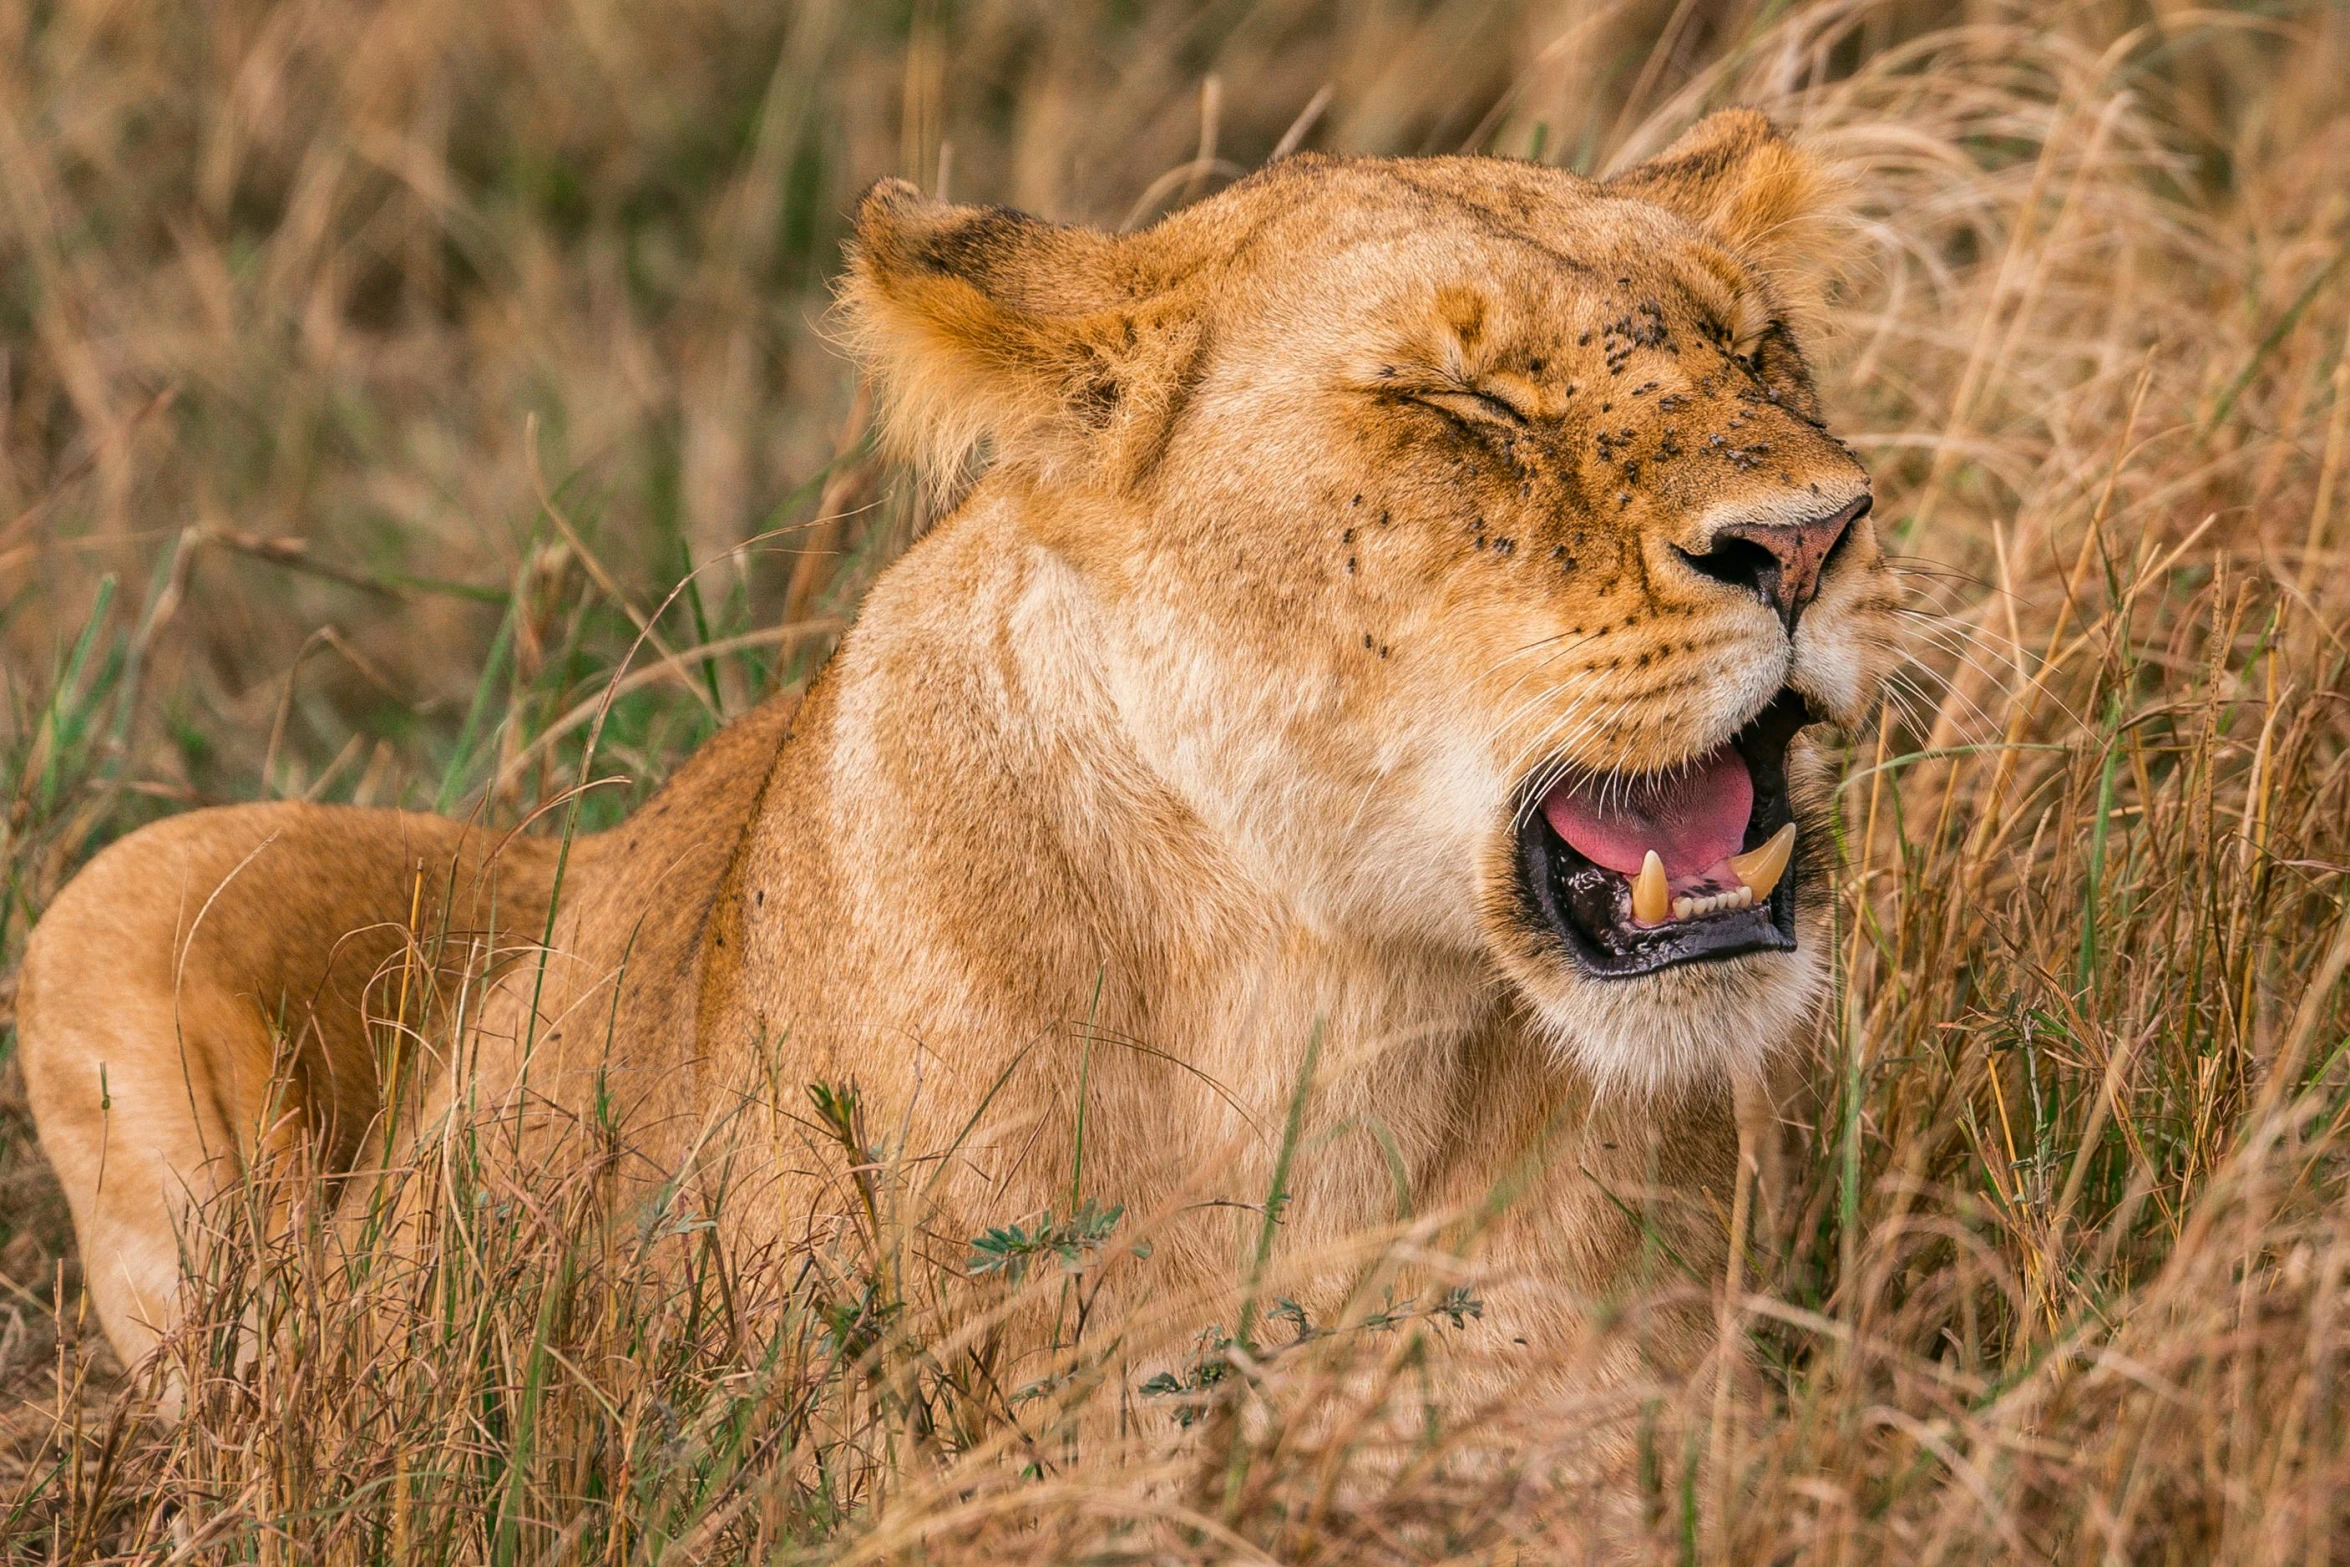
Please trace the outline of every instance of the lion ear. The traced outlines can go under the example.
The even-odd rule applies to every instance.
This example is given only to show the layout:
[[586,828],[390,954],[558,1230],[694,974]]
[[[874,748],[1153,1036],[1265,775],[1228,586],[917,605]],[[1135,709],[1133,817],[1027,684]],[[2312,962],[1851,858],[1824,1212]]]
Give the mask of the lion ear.
[[886,435],[894,451],[922,466],[937,485],[952,488],[981,453],[1085,473],[1113,484],[1131,480],[1155,453],[1191,376],[1202,333],[1191,312],[1156,281],[1141,240],[1048,223],[1008,209],[953,205],[928,199],[904,180],[883,180],[860,203],[840,302],[851,347],[882,390]]
[[1650,202],[1684,217],[1771,278],[1775,288],[1793,301],[1805,301],[1819,290],[1844,222],[1845,183],[1834,171],[1784,137],[1763,114],[1737,107],[1706,116],[1655,157],[1608,180],[1609,192]]

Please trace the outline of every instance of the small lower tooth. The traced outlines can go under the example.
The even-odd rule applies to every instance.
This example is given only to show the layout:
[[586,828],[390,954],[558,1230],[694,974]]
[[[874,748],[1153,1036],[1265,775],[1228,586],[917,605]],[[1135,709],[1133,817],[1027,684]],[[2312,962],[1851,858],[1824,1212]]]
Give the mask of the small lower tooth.
[[1701,895],[1686,895],[1673,898],[1669,906],[1670,918],[1677,921],[1701,917],[1726,910],[1752,908],[1757,898],[1752,888],[1740,886],[1726,891]]

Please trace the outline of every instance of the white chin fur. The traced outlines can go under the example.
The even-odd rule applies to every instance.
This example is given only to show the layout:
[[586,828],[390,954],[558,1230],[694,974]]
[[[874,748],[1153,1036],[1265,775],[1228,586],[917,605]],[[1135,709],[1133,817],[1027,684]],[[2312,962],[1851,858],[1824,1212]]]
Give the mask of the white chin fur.
[[1597,1094],[1655,1095],[1708,1082],[1754,1077],[1769,1056],[1793,1042],[1825,992],[1824,922],[1799,921],[1799,947],[1793,952],[1752,953],[1724,961],[1685,964],[1633,978],[1605,979],[1581,976],[1531,999],[1534,1022],[1563,1059],[1591,1077]]

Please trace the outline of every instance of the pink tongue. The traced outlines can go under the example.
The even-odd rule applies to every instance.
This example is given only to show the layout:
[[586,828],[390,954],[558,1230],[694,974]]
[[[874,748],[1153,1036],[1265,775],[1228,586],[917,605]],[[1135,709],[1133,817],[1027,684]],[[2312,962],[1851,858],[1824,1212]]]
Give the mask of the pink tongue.
[[1731,746],[1725,745],[1706,756],[1665,773],[1635,777],[1613,776],[1562,783],[1546,796],[1541,807],[1548,822],[1570,846],[1597,865],[1628,876],[1638,873],[1650,848],[1659,854],[1669,877],[1696,875],[1740,850],[1752,807],[1753,785],[1747,766]]

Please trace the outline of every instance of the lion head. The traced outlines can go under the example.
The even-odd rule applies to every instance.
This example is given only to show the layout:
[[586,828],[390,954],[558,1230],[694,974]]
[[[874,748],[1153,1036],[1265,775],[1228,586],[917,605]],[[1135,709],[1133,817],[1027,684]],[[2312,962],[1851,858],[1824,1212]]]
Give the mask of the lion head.
[[1135,755],[1295,920],[1394,952],[1469,953],[1558,1049],[1602,1077],[1659,1083],[1746,1063],[1800,1022],[1824,974],[1824,836],[1805,725],[1864,719],[1891,664],[1894,595],[1869,517],[1868,475],[1825,425],[1798,337],[1815,291],[1829,180],[1757,114],[1732,110],[1705,120],[1655,160],[1605,182],[1509,160],[1289,158],[1139,234],[1115,235],[936,201],[886,181],[864,199],[843,299],[854,339],[886,391],[897,440],[942,473],[988,458],[982,489],[1015,499],[1025,535],[1069,564],[1114,629],[1101,672]]

